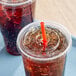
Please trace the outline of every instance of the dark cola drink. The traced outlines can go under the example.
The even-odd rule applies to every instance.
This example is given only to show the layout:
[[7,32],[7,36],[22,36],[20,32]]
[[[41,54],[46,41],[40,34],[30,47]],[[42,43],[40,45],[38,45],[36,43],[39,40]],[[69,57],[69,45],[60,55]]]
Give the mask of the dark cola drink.
[[23,0],[25,1],[21,0],[1,0],[0,3],[0,25],[1,31],[3,35],[6,47],[6,48],[8,52],[9,53],[13,55],[19,55],[19,51],[18,53],[16,46],[16,42],[17,36],[22,27],[23,27],[32,22],[33,22],[34,16],[35,6],[35,2],[37,1],[33,0]]
[[[45,50],[43,49],[44,47],[43,43],[42,39],[43,40],[42,36],[41,27],[39,27],[35,29],[34,30],[31,26],[32,29],[31,29],[24,35],[20,45],[21,45],[22,51],[23,49],[26,54],[25,54],[22,53],[23,60],[24,64],[25,72],[26,72],[26,76],[61,76],[63,75],[65,60],[66,54],[63,55],[55,59],[53,59],[51,58],[56,58],[54,57],[57,56],[61,53],[64,52],[68,45],[66,38],[62,32],[61,32],[57,29],[49,27],[46,27],[46,32],[47,42],[47,46]],[[27,55],[28,53],[29,57],[27,57],[26,53]],[[37,60],[40,59],[43,58],[43,60]],[[53,60],[47,59],[50,58]]]

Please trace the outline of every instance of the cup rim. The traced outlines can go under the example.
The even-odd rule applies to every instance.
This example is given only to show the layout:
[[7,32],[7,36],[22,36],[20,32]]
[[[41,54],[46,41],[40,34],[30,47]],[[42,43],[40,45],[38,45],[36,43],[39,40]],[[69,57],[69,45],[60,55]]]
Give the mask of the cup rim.
[[31,3],[36,0],[29,0],[19,3],[9,3],[1,1],[0,2],[2,4],[10,6],[18,6],[22,5],[27,4],[30,2]]
[[17,39],[17,46],[20,51],[21,52],[26,56],[31,59],[41,61],[47,61],[56,59],[62,56],[68,52],[66,51],[69,51],[72,45],[71,33],[69,32],[67,28],[60,24],[53,21],[43,21],[47,23],[48,22],[52,24],[55,24],[57,26],[58,24],[60,28],[61,27],[68,33],[69,37],[69,42],[67,48],[66,47],[65,51],[62,52],[55,56],[48,58],[42,58],[34,57],[24,52],[20,47],[20,42],[19,44],[20,40],[19,42],[21,34],[25,31],[26,28],[34,24],[39,23],[42,21],[37,21],[32,23],[31,23],[25,26],[19,33]]

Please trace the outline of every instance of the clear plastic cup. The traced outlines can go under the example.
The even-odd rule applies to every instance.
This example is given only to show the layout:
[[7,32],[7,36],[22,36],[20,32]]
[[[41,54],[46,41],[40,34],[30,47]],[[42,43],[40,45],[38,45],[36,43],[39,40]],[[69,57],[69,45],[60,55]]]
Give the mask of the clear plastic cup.
[[[26,72],[26,76],[63,76],[64,72],[64,70],[66,59],[67,52],[70,51],[72,43],[71,35],[68,30],[69,29],[67,29],[62,25],[54,22],[48,21],[44,21],[45,25],[46,26],[47,26],[57,29],[63,33],[66,39],[68,44],[66,49],[62,52],[61,52],[58,54],[54,56],[50,57],[46,58],[48,57],[39,57],[35,55],[34,57],[33,54],[29,52],[30,51],[26,49],[28,48],[23,48],[22,44],[21,44],[24,38],[24,36],[27,37],[27,35],[26,35],[30,30],[30,29],[34,28],[37,29],[40,25],[40,21],[36,22],[34,22],[24,27],[20,32],[17,39],[17,46],[22,56],[24,64],[25,72]],[[32,48],[34,48],[33,46]]]
[[17,36],[19,32],[21,29],[22,28],[26,25],[34,21],[35,10],[35,6],[36,0],[0,0],[0,24],[1,32],[3,36],[6,48],[6,49],[8,52],[9,53],[13,55],[20,55],[16,47],[16,42]]

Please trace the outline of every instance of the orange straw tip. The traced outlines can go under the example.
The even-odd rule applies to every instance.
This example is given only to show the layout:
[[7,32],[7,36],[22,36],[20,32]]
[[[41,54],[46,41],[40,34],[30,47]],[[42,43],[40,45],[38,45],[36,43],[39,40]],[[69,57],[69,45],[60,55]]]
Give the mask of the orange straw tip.
[[42,25],[45,23],[43,22],[39,23]]

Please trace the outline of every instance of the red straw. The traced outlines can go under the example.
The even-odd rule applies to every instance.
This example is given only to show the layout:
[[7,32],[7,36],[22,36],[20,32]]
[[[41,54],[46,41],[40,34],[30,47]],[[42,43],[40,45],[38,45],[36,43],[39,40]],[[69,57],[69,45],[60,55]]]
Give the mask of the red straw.
[[45,28],[44,23],[44,22],[39,23],[41,24],[41,28],[43,40],[44,49],[44,51],[47,45],[47,41]]

